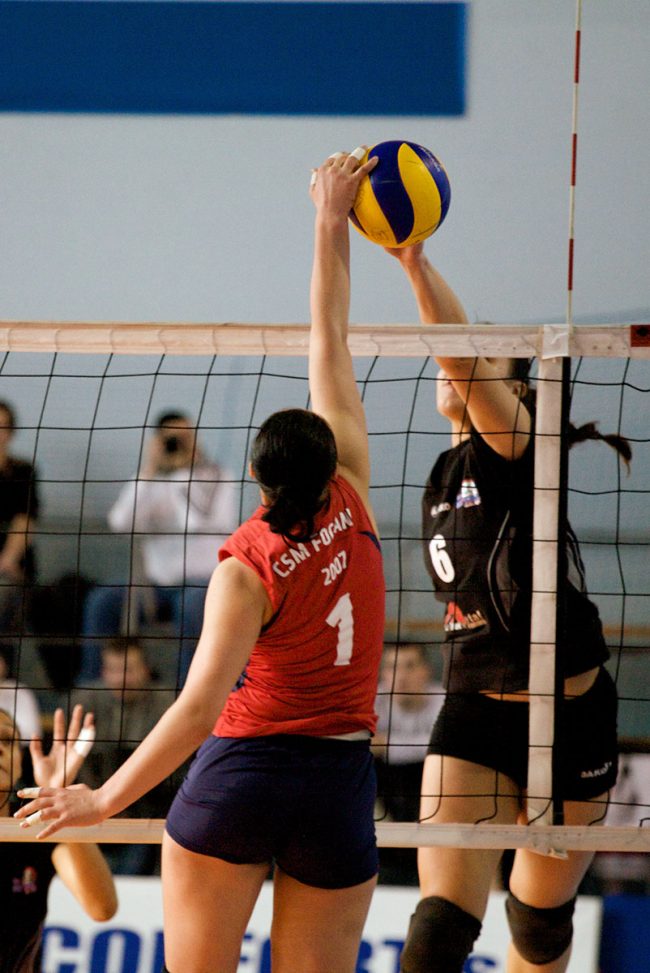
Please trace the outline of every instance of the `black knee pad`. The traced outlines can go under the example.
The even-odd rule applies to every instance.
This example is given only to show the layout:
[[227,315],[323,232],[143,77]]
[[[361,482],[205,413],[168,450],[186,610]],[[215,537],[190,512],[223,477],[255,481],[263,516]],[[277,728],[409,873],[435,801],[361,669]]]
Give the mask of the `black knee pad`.
[[572,920],[576,901],[575,897],[560,906],[552,908],[538,908],[524,904],[509,891],[506,901],[506,912],[513,943],[521,957],[532,964],[541,965],[547,964],[560,957],[570,945],[573,937],[573,924]]
[[481,929],[481,922],[458,906],[441,897],[431,896],[421,900],[412,916],[405,945],[401,955],[400,973],[462,973],[463,966]]

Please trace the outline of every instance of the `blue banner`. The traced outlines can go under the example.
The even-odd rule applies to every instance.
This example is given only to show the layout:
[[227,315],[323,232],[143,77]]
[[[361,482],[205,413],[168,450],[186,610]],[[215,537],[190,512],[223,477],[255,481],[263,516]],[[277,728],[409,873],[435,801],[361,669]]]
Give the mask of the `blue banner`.
[[61,112],[360,115],[461,115],[465,112],[466,3],[336,2],[295,3],[277,2],[42,2],[5,0],[0,3],[0,111]]

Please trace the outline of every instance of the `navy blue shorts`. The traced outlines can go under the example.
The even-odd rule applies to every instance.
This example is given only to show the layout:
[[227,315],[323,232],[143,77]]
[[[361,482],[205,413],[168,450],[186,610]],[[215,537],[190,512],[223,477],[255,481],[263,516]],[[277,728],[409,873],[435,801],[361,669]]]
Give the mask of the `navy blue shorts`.
[[165,829],[176,842],[188,850],[238,864],[274,862],[290,876],[307,885],[333,889],[353,886],[367,881],[379,871],[373,815],[376,792],[375,770],[368,741],[344,741],[287,735],[252,738],[209,738],[201,747],[171,807]]
[[[449,694],[433,728],[428,753],[452,756],[491,768],[510,778],[523,790],[527,787],[529,706],[522,702],[498,700],[479,693],[466,694]],[[617,774],[617,697],[612,677],[602,668],[592,687],[583,695],[564,699],[559,716],[558,754],[559,793],[562,800],[583,801],[602,795],[614,786]]]

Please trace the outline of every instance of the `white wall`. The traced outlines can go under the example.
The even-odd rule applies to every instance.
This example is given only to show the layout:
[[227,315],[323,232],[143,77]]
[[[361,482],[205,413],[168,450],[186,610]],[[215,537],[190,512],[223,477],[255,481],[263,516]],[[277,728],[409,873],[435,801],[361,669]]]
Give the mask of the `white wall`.
[[[0,271],[1,317],[22,319],[306,321],[311,242],[311,205],[307,196],[308,170],[332,150],[399,136],[420,142],[437,152],[450,172],[453,196],[448,221],[428,250],[459,291],[473,317],[503,321],[538,321],[563,315],[565,306],[574,16],[573,0],[478,0],[472,6],[469,30],[469,109],[464,118],[164,117],[0,115],[0,231],[4,243]],[[650,86],[650,6],[642,0],[589,0],[584,4],[574,311],[577,316],[647,308],[650,237],[646,215],[650,191],[648,93]],[[413,305],[397,271],[381,251],[355,236],[353,319],[359,321],[411,321]]]

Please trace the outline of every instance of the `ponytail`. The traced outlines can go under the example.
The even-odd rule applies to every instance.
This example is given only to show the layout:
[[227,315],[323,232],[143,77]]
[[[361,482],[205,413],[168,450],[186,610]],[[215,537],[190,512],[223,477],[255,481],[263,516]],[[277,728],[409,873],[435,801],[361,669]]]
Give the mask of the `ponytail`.
[[337,455],[334,436],[327,422],[315,413],[300,409],[290,409],[275,413],[264,422],[255,439],[251,455],[251,464],[254,475],[266,498],[265,511],[261,518],[270,525],[271,531],[294,543],[306,542],[312,536],[315,526],[315,517],[326,501],[328,483],[336,471]]
[[303,493],[296,497],[290,487],[282,486],[274,490],[265,491],[270,502],[265,512],[262,516],[262,520],[269,524],[272,532],[282,535],[286,540],[295,543],[305,542],[309,540],[314,532],[316,514],[323,504],[322,496],[308,497]]
[[[630,471],[630,464],[632,457],[632,449],[628,439],[618,434],[603,434],[599,432],[597,423],[593,421],[577,427],[569,422],[568,448],[588,440],[599,440],[605,442],[616,451],[625,464],[628,474]],[[512,359],[511,377],[526,384],[520,401],[534,417],[536,409],[536,390],[531,388],[528,384],[528,375],[532,359]]]
[[569,425],[569,449],[575,445],[590,440],[599,440],[603,441],[616,451],[625,464],[626,468],[629,474],[632,455],[632,450],[629,441],[624,437],[617,434],[603,434],[598,431],[597,423],[592,421],[576,427],[572,424]]

